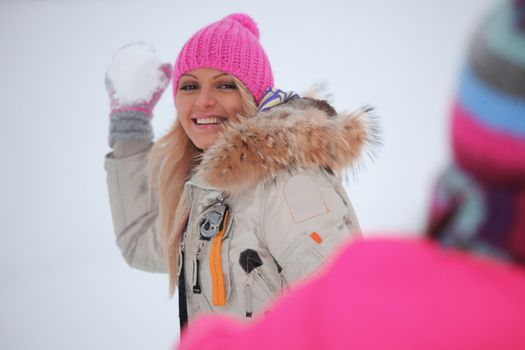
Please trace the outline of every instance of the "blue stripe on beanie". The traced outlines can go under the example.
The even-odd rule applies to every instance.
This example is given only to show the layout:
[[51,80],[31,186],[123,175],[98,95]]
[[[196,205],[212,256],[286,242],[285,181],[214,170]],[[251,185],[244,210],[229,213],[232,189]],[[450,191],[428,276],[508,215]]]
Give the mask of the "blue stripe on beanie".
[[508,132],[521,138],[525,138],[525,100],[503,94],[499,91],[495,90],[485,83],[479,80],[474,74],[469,66],[464,68],[459,89],[459,99],[462,106],[480,121],[489,126],[502,131]]

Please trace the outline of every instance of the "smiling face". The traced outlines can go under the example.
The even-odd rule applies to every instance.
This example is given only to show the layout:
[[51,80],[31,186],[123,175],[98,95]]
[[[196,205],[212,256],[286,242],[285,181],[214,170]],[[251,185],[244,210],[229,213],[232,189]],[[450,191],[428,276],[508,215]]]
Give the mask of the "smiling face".
[[179,81],[175,101],[177,116],[187,135],[197,148],[204,150],[213,145],[217,137],[222,130],[224,123],[238,120],[237,115],[243,112],[242,101],[240,91],[232,76],[218,70],[207,68],[199,68],[182,75]]

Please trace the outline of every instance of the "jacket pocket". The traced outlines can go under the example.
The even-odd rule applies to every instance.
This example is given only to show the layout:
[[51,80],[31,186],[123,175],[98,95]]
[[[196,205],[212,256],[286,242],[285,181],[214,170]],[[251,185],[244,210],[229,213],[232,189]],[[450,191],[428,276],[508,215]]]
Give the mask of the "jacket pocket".
[[245,315],[247,318],[252,317],[254,312],[258,312],[266,308],[277,295],[280,289],[272,283],[261,267],[258,267],[251,271],[246,278],[244,286],[245,306]]
[[285,258],[281,263],[283,267],[282,274],[285,280],[288,284],[293,283],[309,275],[321,266],[325,260],[325,255],[318,245],[310,236],[305,233],[296,243],[296,244],[289,249],[288,253],[284,254]]
[[254,286],[256,286],[265,294],[268,299],[272,299],[274,298],[277,291],[277,288],[273,286],[269,279],[266,275],[262,269],[255,269],[257,270],[252,273],[253,275],[253,282]]
[[254,312],[258,312],[267,307],[271,300],[273,300],[281,289],[281,280],[278,267],[272,256],[249,248],[241,252],[239,259],[239,263],[245,275],[244,285],[245,309],[246,317],[252,317]]

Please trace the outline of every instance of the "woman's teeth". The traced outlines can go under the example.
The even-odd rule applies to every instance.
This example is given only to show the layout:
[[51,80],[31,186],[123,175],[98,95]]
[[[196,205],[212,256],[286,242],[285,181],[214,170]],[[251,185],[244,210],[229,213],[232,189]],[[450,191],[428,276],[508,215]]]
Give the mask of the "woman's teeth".
[[217,124],[221,124],[222,122],[220,118],[215,118],[211,117],[213,118],[202,118],[196,119],[196,124],[200,125]]

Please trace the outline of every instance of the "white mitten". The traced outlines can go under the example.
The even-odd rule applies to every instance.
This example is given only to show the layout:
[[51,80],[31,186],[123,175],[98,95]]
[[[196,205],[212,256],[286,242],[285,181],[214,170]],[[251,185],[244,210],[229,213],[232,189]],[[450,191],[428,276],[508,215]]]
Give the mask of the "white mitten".
[[116,141],[146,140],[150,142],[153,138],[153,133],[151,122],[153,115],[153,109],[170,82],[172,74],[172,64],[161,62],[153,47],[143,42],[136,42],[123,47],[116,52],[106,72],[105,81],[110,100],[110,121],[109,144],[112,148]]

